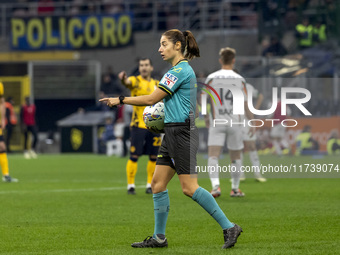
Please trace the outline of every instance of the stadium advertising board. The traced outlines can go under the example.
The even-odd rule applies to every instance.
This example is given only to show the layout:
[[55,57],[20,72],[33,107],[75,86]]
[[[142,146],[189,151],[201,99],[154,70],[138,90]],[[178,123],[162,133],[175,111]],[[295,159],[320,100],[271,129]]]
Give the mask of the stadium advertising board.
[[59,50],[83,50],[100,48],[101,49],[109,49],[126,46],[133,43],[132,24],[132,13],[123,13],[125,14],[105,15],[87,15],[68,17],[63,16],[51,17],[11,18],[11,25],[10,48],[13,50],[24,51],[34,51],[58,49]]

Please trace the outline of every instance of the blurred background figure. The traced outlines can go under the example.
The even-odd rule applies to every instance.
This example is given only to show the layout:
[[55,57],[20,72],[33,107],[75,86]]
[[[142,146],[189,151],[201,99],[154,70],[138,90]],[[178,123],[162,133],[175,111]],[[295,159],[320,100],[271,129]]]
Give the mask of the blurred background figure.
[[277,56],[283,56],[287,54],[287,50],[286,49],[282,44],[277,36],[272,36],[270,40],[270,43],[267,48],[264,49],[262,53],[262,56],[268,57]]
[[319,149],[319,144],[316,140],[312,138],[311,130],[311,126],[309,125],[305,125],[301,133],[296,137],[296,155],[304,155],[317,154],[317,153]]
[[[24,157],[27,159],[33,158],[37,158],[36,150],[37,140],[37,131],[35,115],[36,115],[36,107],[31,101],[30,97],[26,97],[25,99],[25,103],[22,105],[20,114],[22,129],[23,134],[24,132]],[[32,139],[31,146],[29,149],[28,145],[29,133],[31,133]]]
[[12,97],[8,97],[6,100],[5,104],[6,110],[5,114],[6,118],[5,120],[6,126],[6,134],[5,141],[7,149],[7,152],[10,153],[11,151],[10,146],[10,142],[12,135],[14,126],[18,125],[17,124],[17,117],[15,112],[13,108],[14,102]]
[[[112,113],[116,114],[117,109],[112,109],[108,106],[107,105],[100,102],[95,102],[95,104],[87,107],[85,108],[81,108],[83,107],[78,108],[78,112],[81,113],[89,112],[93,111],[102,112],[114,112]],[[99,97],[100,99],[109,96],[102,91],[99,92]]]
[[306,49],[312,46],[313,44],[313,26],[311,25],[308,17],[304,17],[301,23],[296,26],[296,37],[298,40],[298,45],[300,49]]
[[53,14],[53,13],[55,9],[54,5],[54,1],[52,0],[39,0],[37,10],[39,15],[49,15]]
[[327,41],[327,28],[325,24],[323,23],[321,19],[318,19],[313,28],[313,44],[317,44],[322,43]]
[[337,132],[333,132],[330,137],[327,143],[327,151],[329,155],[340,155],[340,141],[339,136]]
[[104,130],[98,139],[98,152],[104,154],[106,154],[106,145],[108,141],[115,140],[114,129],[114,125],[112,116],[108,116],[105,120],[105,125]]
[[4,91],[4,87],[1,81],[0,84],[0,115],[1,119],[0,126],[0,163],[2,174],[2,181],[5,182],[9,183],[14,182],[18,182],[18,179],[12,178],[9,174],[9,168],[7,155],[6,150],[7,150],[6,145],[4,141],[3,131],[5,127],[5,108]]
[[256,145],[258,152],[259,155],[266,155],[273,154],[275,150],[274,146],[273,148],[272,140],[270,136],[270,128],[264,128],[266,129],[257,130],[257,136]]
[[282,115],[281,108],[281,102],[279,98],[276,109],[273,115],[272,119],[274,119],[273,123],[273,127],[271,128],[270,135],[272,139],[273,146],[275,150],[276,155],[281,156],[283,155],[282,146],[282,142],[286,142],[283,140],[285,137],[286,131],[286,127],[281,124],[282,121],[289,118],[288,116],[291,114],[291,110],[287,105],[286,108],[286,115]]
[[129,105],[121,105],[119,108],[118,106],[115,116],[112,127],[113,128],[114,140],[111,140],[106,143],[106,155],[108,156],[115,155],[119,157],[125,157],[127,154],[130,147],[130,128],[131,116],[133,111],[133,107]]
[[131,142],[130,139],[130,133],[131,129],[130,126],[133,110],[133,106],[129,105],[123,105],[123,116],[124,126],[123,145],[123,155],[124,157],[127,156],[129,151]]
[[[131,195],[135,195],[135,178],[138,167],[138,160],[141,155],[149,155],[149,160],[147,164],[147,175],[146,194],[152,194],[151,185],[153,174],[155,170],[157,156],[159,148],[161,144],[161,138],[160,134],[153,133],[147,129],[143,120],[143,112],[145,108],[144,106],[133,106],[133,111],[131,121],[131,128],[130,132],[131,136],[130,157],[127,163],[126,168],[128,186],[127,187],[127,193]],[[120,72],[118,76],[122,84],[131,91],[131,97],[151,94],[158,86],[159,81],[152,78],[151,76],[153,69],[151,58],[142,58],[138,60],[138,64],[139,76],[130,76],[128,77],[125,71]],[[121,120],[118,125],[117,130],[124,130],[124,124]],[[124,137],[124,132],[121,132],[121,137]]]
[[125,119],[125,113],[124,115],[126,105],[122,105],[124,106],[119,107],[117,111],[114,128],[114,133],[116,137],[116,141],[117,153],[115,153],[119,156],[123,156],[124,154],[124,142],[125,144],[124,137],[124,132],[125,122],[124,117]]
[[120,83],[118,82],[117,75],[114,74],[112,66],[108,66],[107,70],[102,76],[102,81],[100,89],[101,92],[109,96],[118,96],[122,94],[124,89]]
[[[249,126],[247,125],[243,127],[242,128],[242,135],[244,147],[244,149],[241,154],[241,161],[244,166],[243,161],[245,152],[248,152],[251,163],[254,168],[255,166],[254,176],[255,180],[259,182],[265,182],[268,180],[262,176],[260,172],[260,159],[259,159],[257,150],[256,145],[256,138],[257,140],[256,134],[255,134],[251,136],[250,133]],[[253,98],[256,98],[256,102],[255,109],[260,109],[260,107],[262,103],[264,98],[262,94],[250,84],[246,83],[247,94],[248,93],[252,90],[252,94]],[[244,171],[242,171],[241,174],[240,180],[242,181],[246,179]]]

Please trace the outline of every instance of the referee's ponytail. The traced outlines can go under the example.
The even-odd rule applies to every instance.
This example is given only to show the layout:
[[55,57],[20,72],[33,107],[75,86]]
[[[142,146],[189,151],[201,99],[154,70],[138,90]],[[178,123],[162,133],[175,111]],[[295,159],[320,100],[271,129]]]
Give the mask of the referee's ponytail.
[[198,46],[195,38],[191,31],[187,30],[183,32],[184,38],[185,36],[186,45],[184,57],[190,60],[194,58],[195,57],[200,57],[199,47]]
[[181,44],[181,52],[184,56],[185,58],[190,60],[194,58],[195,57],[200,57],[199,47],[198,46],[194,36],[191,31],[187,30],[182,32],[180,30],[176,29],[171,29],[173,30],[169,30],[162,34],[165,36],[174,44],[179,41]]

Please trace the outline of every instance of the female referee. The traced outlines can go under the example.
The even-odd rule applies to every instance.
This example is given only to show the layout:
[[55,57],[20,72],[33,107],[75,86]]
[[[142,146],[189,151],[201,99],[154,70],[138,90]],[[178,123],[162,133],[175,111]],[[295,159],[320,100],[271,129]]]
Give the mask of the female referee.
[[168,243],[165,237],[165,231],[167,219],[169,211],[169,199],[167,185],[172,178],[177,173],[184,194],[190,197],[208,212],[218,223],[222,227],[225,242],[222,248],[224,249],[233,247],[242,231],[241,227],[230,222],[218,205],[213,197],[209,192],[198,185],[197,174],[195,174],[196,158],[198,143],[198,131],[194,124],[194,120],[196,105],[196,80],[195,73],[187,61],[200,56],[199,49],[193,34],[189,31],[182,32],[176,29],[165,31],[161,36],[159,52],[164,60],[170,63],[172,67],[162,78],[157,89],[152,94],[148,95],[133,97],[104,98],[99,101],[105,102],[111,107],[121,104],[127,104],[139,106],[143,106],[152,105],[162,100],[164,101],[165,109],[165,135],[161,145],[151,186],[153,194],[154,206],[155,227],[153,236],[149,236],[142,242],[133,243],[131,247],[138,248],[146,248],[167,247]]

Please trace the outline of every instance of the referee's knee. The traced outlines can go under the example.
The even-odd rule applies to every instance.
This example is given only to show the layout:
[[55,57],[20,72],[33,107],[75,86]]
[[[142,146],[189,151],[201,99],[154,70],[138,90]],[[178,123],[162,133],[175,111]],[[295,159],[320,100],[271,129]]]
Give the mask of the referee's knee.
[[152,191],[154,194],[157,193],[162,192],[166,190],[166,185],[164,188],[164,185],[153,178],[151,182],[151,187]]
[[192,188],[182,187],[182,190],[184,194],[185,195],[189,197],[192,197],[196,190],[190,189]]

